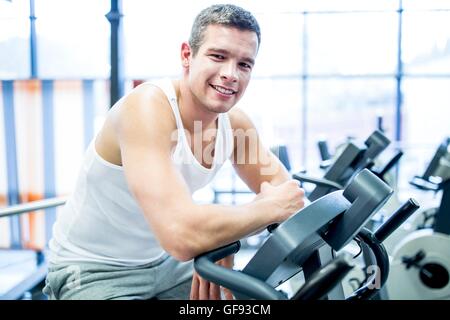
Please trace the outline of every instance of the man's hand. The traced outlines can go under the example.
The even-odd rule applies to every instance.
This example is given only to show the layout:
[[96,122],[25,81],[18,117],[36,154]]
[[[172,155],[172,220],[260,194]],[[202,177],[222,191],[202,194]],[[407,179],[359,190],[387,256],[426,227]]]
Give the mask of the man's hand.
[[281,222],[287,219],[293,214],[298,212],[305,205],[304,190],[299,187],[298,181],[294,180],[290,180],[278,185],[274,186],[267,182],[263,182],[261,185],[261,191],[255,198],[256,201],[263,199],[269,200],[274,206],[273,208],[277,215],[279,220],[275,222]]
[[[221,290],[223,293],[223,295],[226,300],[233,300],[234,298],[231,291],[216,284],[210,282],[202,278],[194,271],[191,288],[190,299],[193,300],[222,300]],[[217,264],[230,269],[233,267],[234,256],[229,256],[215,263]]]

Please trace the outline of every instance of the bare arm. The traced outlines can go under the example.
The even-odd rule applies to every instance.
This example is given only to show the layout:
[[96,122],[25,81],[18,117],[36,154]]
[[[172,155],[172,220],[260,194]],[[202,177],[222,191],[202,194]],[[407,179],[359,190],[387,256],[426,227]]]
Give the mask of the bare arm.
[[272,223],[282,221],[297,210],[301,205],[296,199],[301,197],[301,191],[295,183],[283,186],[283,192],[259,198],[248,204],[237,206],[213,205],[198,205],[193,202],[185,182],[171,162],[172,133],[175,128],[169,104],[161,92],[157,92],[130,95],[118,111],[115,125],[121,154],[121,159],[127,181],[149,224],[163,248],[178,260],[189,260],[201,253],[237,240]]

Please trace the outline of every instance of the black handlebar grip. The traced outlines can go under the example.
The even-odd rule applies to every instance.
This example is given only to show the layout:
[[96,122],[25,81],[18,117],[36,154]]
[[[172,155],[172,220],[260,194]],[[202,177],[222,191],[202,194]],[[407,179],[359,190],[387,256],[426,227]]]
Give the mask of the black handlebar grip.
[[241,246],[240,240],[232,243],[227,245],[210,251],[203,254],[201,255],[206,257],[209,261],[215,262],[224,258],[230,255],[234,254],[238,252]]
[[403,153],[402,151],[398,151],[394,157],[386,164],[384,168],[380,170],[380,171],[377,175],[381,178],[383,179],[384,175],[393,167],[398,163],[400,159],[403,155]]
[[421,206],[411,197],[407,202],[400,207],[394,214],[392,214],[390,218],[377,229],[375,233],[375,237],[381,242],[383,241],[393,232],[406,220]]
[[319,152],[321,157],[322,162],[323,161],[331,159],[331,155],[330,155],[327,142],[324,140],[320,140],[318,143]]
[[341,256],[332,261],[314,274],[293,296],[291,300],[316,300],[320,299],[338,284],[348,273],[355,266],[349,259]]
[[268,226],[267,225],[267,230],[271,233],[280,225],[277,223],[273,223],[275,224],[272,224]]

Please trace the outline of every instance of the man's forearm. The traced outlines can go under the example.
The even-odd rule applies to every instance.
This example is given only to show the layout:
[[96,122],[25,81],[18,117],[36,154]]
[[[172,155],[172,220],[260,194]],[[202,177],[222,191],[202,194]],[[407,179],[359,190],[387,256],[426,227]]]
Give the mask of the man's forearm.
[[194,256],[244,238],[263,229],[268,225],[277,221],[277,215],[274,205],[265,199],[258,199],[247,204],[235,206],[218,205],[214,204],[210,205],[199,205],[186,223],[184,229],[184,238],[186,241],[186,246],[190,248],[190,254]]
[[271,177],[269,181],[268,182],[274,186],[279,185],[287,181],[292,179],[289,173],[284,166],[280,163],[279,168],[279,169],[275,175]]

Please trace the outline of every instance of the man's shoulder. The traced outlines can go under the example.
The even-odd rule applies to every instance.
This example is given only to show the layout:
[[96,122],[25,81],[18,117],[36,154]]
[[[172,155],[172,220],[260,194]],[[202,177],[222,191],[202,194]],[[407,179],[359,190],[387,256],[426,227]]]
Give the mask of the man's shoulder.
[[137,87],[119,101],[114,107],[107,120],[115,133],[119,139],[123,135],[143,135],[150,134],[158,138],[162,136],[170,136],[176,127],[176,121],[167,98],[162,90],[155,86],[145,84]]
[[147,109],[149,107],[157,107],[164,106],[169,104],[167,97],[161,88],[156,85],[149,82],[146,82],[136,87],[128,94],[123,98],[122,104],[128,108],[135,107],[142,107]]
[[126,117],[148,118],[149,121],[161,122],[161,119],[170,119],[174,117],[167,97],[163,91],[157,86],[150,83],[143,83],[132,90],[129,94],[122,98],[122,100],[118,106],[117,114],[119,119]]

